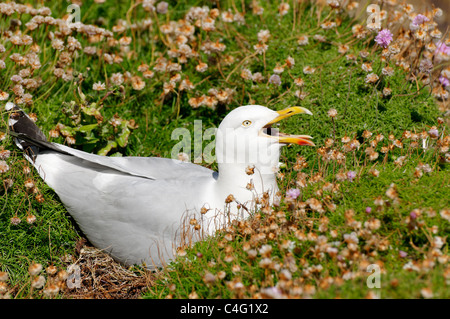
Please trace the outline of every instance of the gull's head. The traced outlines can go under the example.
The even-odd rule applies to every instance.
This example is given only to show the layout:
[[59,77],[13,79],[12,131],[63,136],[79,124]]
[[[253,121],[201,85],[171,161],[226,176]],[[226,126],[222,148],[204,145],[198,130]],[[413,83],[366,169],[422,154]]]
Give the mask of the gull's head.
[[310,111],[305,108],[296,106],[279,111],[275,111],[263,106],[257,105],[247,105],[235,109],[226,116],[219,127],[216,136],[216,154],[218,163],[253,164],[263,167],[270,167],[278,164],[280,146],[288,144],[308,145],[314,146],[311,136],[303,135],[291,135],[280,133],[278,129],[273,126],[281,120],[295,115],[304,113],[312,115]]

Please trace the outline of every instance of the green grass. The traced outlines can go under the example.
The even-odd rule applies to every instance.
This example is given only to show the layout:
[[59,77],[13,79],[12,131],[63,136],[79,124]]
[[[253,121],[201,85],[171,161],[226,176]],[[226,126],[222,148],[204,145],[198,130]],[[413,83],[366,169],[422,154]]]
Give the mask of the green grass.
[[[407,81],[408,73],[395,65],[395,58],[387,62],[395,71],[391,77],[382,76],[381,49],[371,40],[375,33],[362,40],[354,38],[351,30],[356,21],[344,11],[342,15],[314,3],[304,2],[291,7],[286,15],[278,16],[278,3],[261,2],[265,12],[260,16],[252,14],[251,1],[245,1],[245,24],[226,23],[217,17],[214,31],[208,32],[196,27],[195,40],[188,43],[198,51],[198,57],[188,59],[179,72],[155,73],[153,78],[145,80],[145,89],[135,91],[129,81],[97,92],[91,88],[98,81],[109,83],[111,74],[119,72],[142,77],[139,66],[145,62],[153,69],[159,55],[168,58],[167,37],[160,32],[158,26],[181,19],[192,6],[212,5],[208,2],[170,1],[168,15],[148,13],[139,6],[129,10],[130,2],[97,4],[86,0],[81,9],[82,23],[98,25],[109,30],[121,19],[136,23],[151,17],[154,26],[147,30],[135,29],[113,34],[117,41],[124,35],[131,37],[130,56],[121,53],[120,45],[109,46],[106,40],[91,43],[85,34],[73,33],[83,47],[94,46],[102,52],[122,56],[122,63],[109,64],[100,56],[90,56],[80,51],[64,69],[73,71],[73,80],[64,81],[53,76],[53,69],[62,54],[52,48],[48,33],[58,31],[55,26],[43,26],[28,32],[40,46],[41,67],[31,77],[42,78],[42,85],[31,91],[33,103],[22,108],[37,115],[37,123],[46,134],[61,122],[76,142],[74,147],[91,152],[104,152],[108,143],[118,143],[106,154],[117,156],[153,156],[170,157],[172,148],[179,141],[170,139],[174,128],[185,127],[194,135],[194,120],[202,120],[202,129],[217,127],[228,111],[240,105],[261,104],[276,110],[295,105],[307,107],[315,115],[294,117],[281,123],[281,130],[288,133],[313,135],[317,148],[285,147],[281,159],[286,165],[279,182],[283,196],[287,188],[295,188],[300,173],[293,168],[300,154],[309,164],[301,171],[309,182],[298,201],[290,204],[284,200],[274,211],[282,211],[287,221],[261,212],[260,219],[252,219],[253,233],[248,235],[240,233],[239,225],[197,244],[158,275],[158,280],[148,288],[143,297],[154,298],[176,297],[181,299],[196,296],[203,298],[256,297],[266,288],[278,285],[287,296],[293,286],[303,288],[297,297],[334,298],[363,298],[372,290],[367,287],[365,265],[379,262],[383,268],[381,298],[421,298],[421,288],[429,287],[437,298],[448,298],[448,258],[441,263],[436,256],[430,256],[432,236],[448,237],[449,221],[441,217],[440,212],[448,208],[450,173],[433,139],[427,151],[411,147],[411,139],[401,139],[405,130],[419,133],[437,125],[442,138],[449,133],[447,124],[437,124],[437,117],[443,116],[429,87],[421,82]],[[65,254],[75,254],[76,241],[83,236],[54,193],[34,173],[24,174],[25,161],[7,136],[0,147],[13,152],[7,162],[11,169],[1,175],[2,179],[14,179],[13,188],[1,191],[0,206],[0,270],[9,273],[13,296],[19,298],[44,296],[40,291],[30,292],[28,266],[33,262],[67,268]],[[0,54],[7,67],[0,71],[0,90],[8,92],[12,102],[15,97],[11,76],[24,69],[10,61],[9,55],[15,51],[26,55],[30,46],[15,46],[2,38],[0,42],[7,50]],[[328,138],[337,139],[331,149],[342,152],[344,135],[361,142],[361,149],[347,153],[344,163],[325,162],[318,152]],[[213,108],[189,106],[189,98],[205,95],[212,89],[233,89],[232,99]],[[328,242],[340,241],[339,254],[341,259],[317,252],[317,241],[300,241],[291,226],[302,232],[325,236]],[[365,230],[364,223],[373,219],[380,220],[380,227],[365,235],[360,233],[356,251],[345,258],[344,234]],[[246,242],[258,251],[264,243],[272,246],[273,269],[261,269],[261,255],[251,260],[245,250]],[[174,91],[162,97],[163,85],[177,73],[197,86],[191,91]],[[294,66],[280,74],[282,85],[267,84],[275,66],[284,64],[289,55],[295,59]],[[253,54],[259,30],[270,29],[269,48],[264,55]],[[370,161],[363,151],[378,132],[385,136],[376,149],[380,154],[378,160]],[[199,48],[207,40],[226,44],[225,52],[208,55]],[[409,260],[421,263],[429,259],[436,263],[430,270],[408,271],[402,268]],[[31,15],[0,16],[0,28],[7,31],[12,18],[21,19],[23,32]],[[362,62],[372,62],[373,72],[381,76],[376,84],[365,84],[366,72],[361,69]],[[23,187],[27,178],[32,178],[45,200],[42,204]],[[388,134],[403,141],[403,149],[395,148],[385,156],[380,151],[381,147],[389,145]],[[262,73],[265,79],[259,83],[241,78],[243,68]],[[409,229],[407,219],[413,209],[421,210],[418,229]],[[55,0],[47,3],[55,18],[65,15],[65,6]],[[242,10],[240,2],[219,1],[220,12],[228,10]],[[358,176],[352,182],[336,180],[336,173],[354,170]],[[413,173],[420,162],[431,165],[432,171],[417,179]],[[324,212],[301,206],[310,198],[317,198],[324,206]],[[385,193],[391,183],[395,183],[400,203],[396,205]],[[325,31],[320,26],[325,20],[341,20],[337,28]],[[250,237],[258,231],[274,235],[254,244]],[[292,280],[284,280],[280,271],[291,264],[292,258],[296,266],[291,268]],[[116,115],[124,120],[125,125],[115,129],[109,122]],[[390,206],[377,210],[373,200],[382,197]],[[340,186],[336,192],[322,191],[326,181]],[[201,74],[194,70],[199,61],[207,62],[208,70]],[[309,36],[309,45],[298,46],[297,37],[305,34]],[[354,210],[353,218],[361,227],[352,226],[346,217],[348,210]],[[213,284],[203,282],[207,272],[219,276]],[[399,156],[406,156],[406,164],[399,168],[394,162]],[[328,228],[323,233],[318,229],[324,217],[328,218]],[[27,214],[34,214],[38,220],[31,225],[25,221]],[[385,86],[393,89],[390,98],[380,94]],[[339,44],[349,44],[348,52],[339,54]],[[291,249],[279,248],[286,239],[293,242]],[[296,86],[293,80],[300,77],[306,82],[302,88]],[[303,74],[305,65],[316,69],[315,74]],[[337,116],[332,120],[327,113],[330,108],[337,109]],[[369,171],[372,166],[380,171],[379,177],[373,177]],[[320,264],[323,269],[315,274],[308,268]],[[9,221],[16,215],[23,221],[16,226]],[[323,43],[313,39],[313,35],[323,35],[327,40]],[[355,279],[341,280],[347,272],[354,273]],[[374,134],[367,140],[361,136],[366,129]],[[418,49],[412,45],[405,50],[405,56]],[[370,53],[365,60],[358,55],[363,49]],[[313,174],[320,174],[323,180],[311,182]],[[266,231],[271,224],[278,225],[278,231]],[[297,90],[307,94],[302,100],[295,95]],[[65,137],[61,136],[51,140],[65,144]],[[448,243],[440,249],[445,257],[448,253]],[[436,65],[435,75],[447,65]],[[347,54],[354,54],[357,62],[347,59]],[[96,118],[89,110],[95,110],[103,119]],[[235,257],[231,262],[224,261],[230,253]],[[226,63],[227,55],[235,59],[230,65]],[[235,288],[235,282],[242,282],[244,288]],[[399,250],[406,252],[408,257],[399,257]],[[7,114],[3,113],[3,128],[6,124]],[[369,215],[364,210],[369,206],[373,209]],[[336,208],[325,207],[325,203],[334,204]],[[371,235],[374,243],[368,244]]]

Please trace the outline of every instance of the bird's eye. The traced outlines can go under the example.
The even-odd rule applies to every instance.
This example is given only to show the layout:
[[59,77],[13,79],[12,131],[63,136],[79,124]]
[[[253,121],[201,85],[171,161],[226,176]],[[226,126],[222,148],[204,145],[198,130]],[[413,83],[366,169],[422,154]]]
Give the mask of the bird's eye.
[[244,120],[246,121],[243,121],[242,125],[245,127],[247,127],[251,125],[253,123],[249,120]]

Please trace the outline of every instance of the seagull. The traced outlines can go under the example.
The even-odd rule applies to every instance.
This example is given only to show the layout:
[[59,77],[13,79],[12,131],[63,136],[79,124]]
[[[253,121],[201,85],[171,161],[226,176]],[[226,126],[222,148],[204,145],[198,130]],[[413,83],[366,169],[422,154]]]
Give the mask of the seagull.
[[24,151],[24,156],[35,168],[41,177],[55,192],[88,239],[94,246],[110,254],[114,259],[127,266],[140,265],[153,269],[167,265],[177,254],[183,246],[211,235],[231,221],[246,219],[257,208],[256,199],[263,194],[269,194],[271,203],[279,196],[276,175],[281,147],[288,144],[315,146],[310,135],[286,135],[272,126],[281,120],[302,113],[313,115],[308,109],[296,106],[277,111],[258,105],[240,106],[228,113],[217,129],[215,139],[215,149],[218,172],[196,164],[168,158],[150,157],[107,157],[80,151],[61,144],[49,142],[43,133],[25,112],[10,101],[5,107],[9,114],[9,131],[18,147]]

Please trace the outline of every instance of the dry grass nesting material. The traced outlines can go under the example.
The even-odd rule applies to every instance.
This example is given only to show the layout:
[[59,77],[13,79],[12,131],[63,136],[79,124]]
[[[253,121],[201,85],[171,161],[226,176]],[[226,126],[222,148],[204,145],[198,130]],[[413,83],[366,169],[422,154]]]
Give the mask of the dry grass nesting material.
[[153,278],[152,273],[139,269],[134,271],[126,268],[117,262],[110,256],[101,250],[90,246],[84,245],[80,250],[78,258],[74,263],[80,267],[81,273],[81,287],[70,289],[66,287],[65,294],[67,298],[82,299],[90,298],[99,299],[138,299],[142,294],[151,284]]

